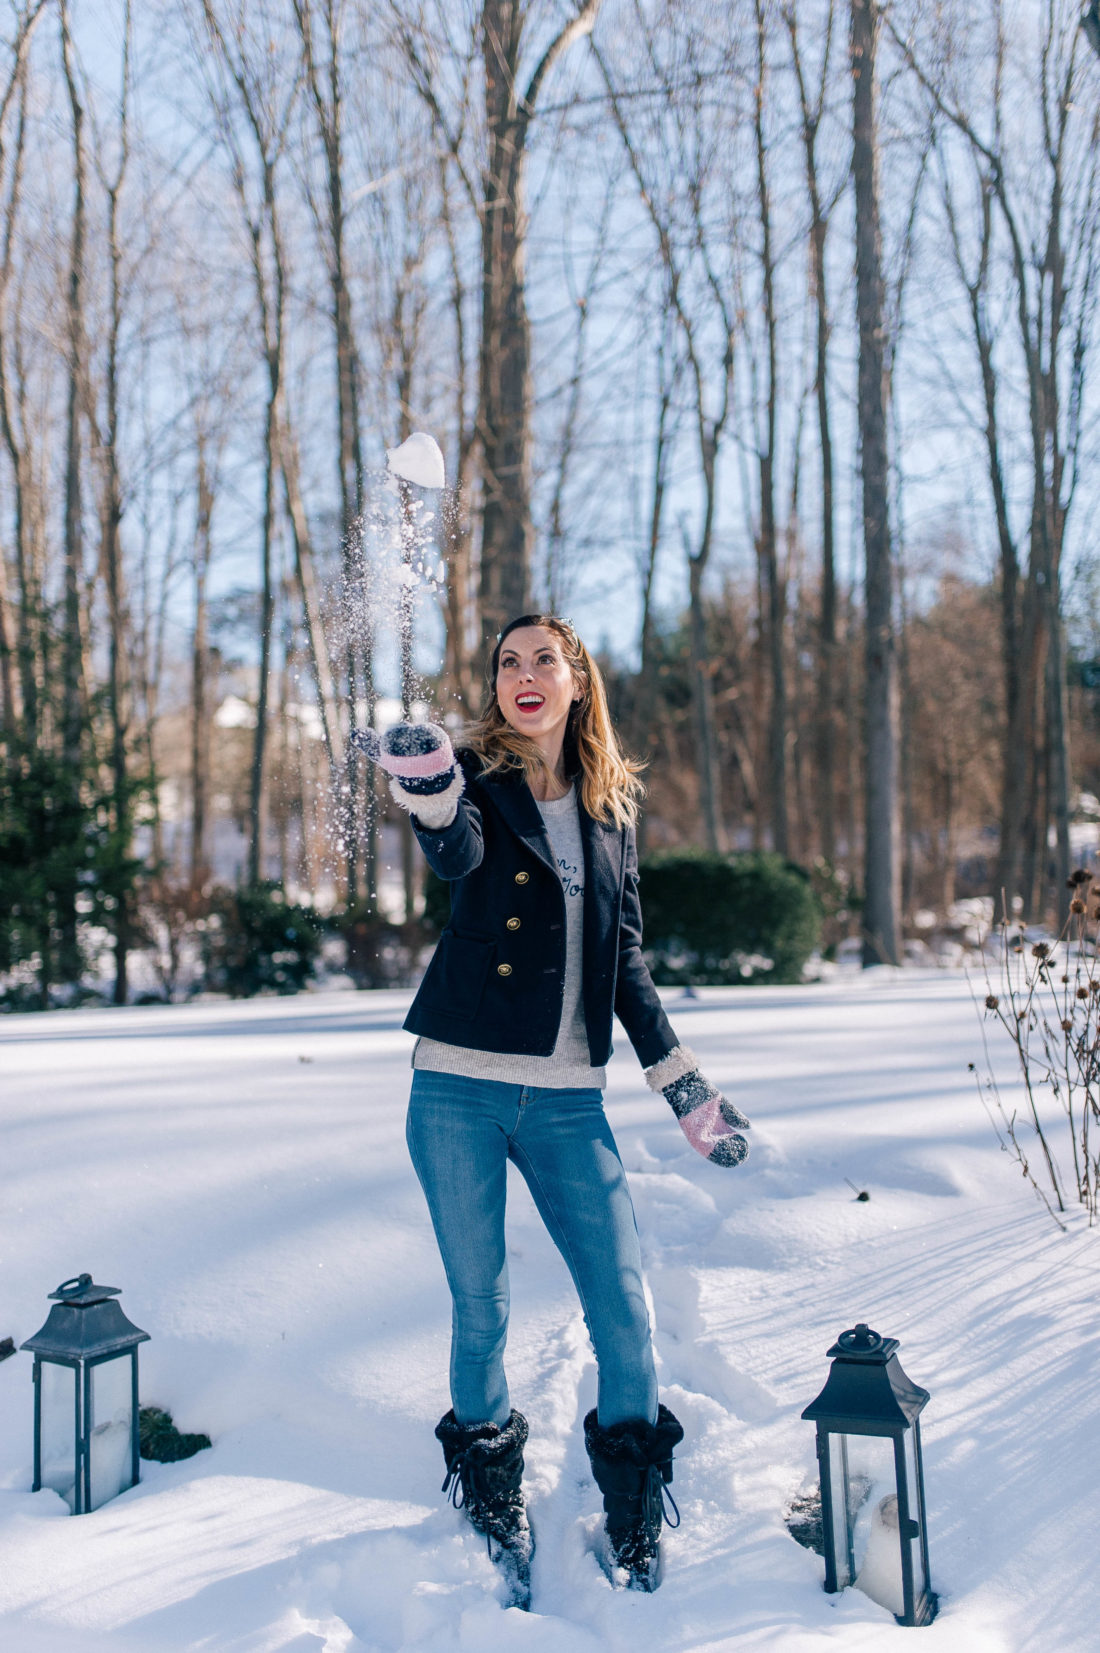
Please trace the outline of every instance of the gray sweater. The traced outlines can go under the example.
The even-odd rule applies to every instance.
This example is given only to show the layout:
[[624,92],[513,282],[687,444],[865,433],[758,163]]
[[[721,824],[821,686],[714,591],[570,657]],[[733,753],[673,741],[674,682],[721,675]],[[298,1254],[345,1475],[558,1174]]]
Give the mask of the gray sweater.
[[591,1066],[582,1002],[584,860],[575,786],[564,798],[538,802],[561,877],[566,908],[566,961],[562,1015],[555,1048],[549,1056],[505,1055],[461,1047],[422,1037],[415,1044],[412,1063],[414,1068],[518,1084],[557,1088],[605,1088],[606,1069]]

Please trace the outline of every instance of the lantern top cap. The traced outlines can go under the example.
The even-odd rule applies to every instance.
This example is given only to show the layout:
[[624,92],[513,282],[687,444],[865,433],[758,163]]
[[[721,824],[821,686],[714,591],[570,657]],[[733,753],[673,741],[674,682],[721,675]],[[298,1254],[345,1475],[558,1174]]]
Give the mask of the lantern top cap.
[[48,1300],[62,1302],[75,1307],[91,1306],[121,1294],[121,1288],[96,1285],[91,1274],[83,1273],[61,1283],[57,1289],[48,1295]]
[[149,1335],[129,1321],[118,1301],[121,1289],[96,1285],[90,1274],[84,1273],[63,1282],[49,1297],[52,1303],[45,1325],[21,1347],[47,1359],[70,1361],[95,1358],[125,1351],[148,1339]]
[[874,1330],[866,1323],[860,1322],[855,1327],[841,1333],[836,1342],[827,1352],[827,1357],[873,1364],[887,1364],[900,1346],[899,1340],[883,1336]]
[[820,1428],[837,1433],[878,1434],[891,1435],[910,1427],[930,1398],[928,1392],[910,1380],[896,1358],[899,1340],[880,1335],[863,1322],[844,1332],[827,1352],[831,1362],[825,1388],[801,1414],[804,1420],[817,1422]]

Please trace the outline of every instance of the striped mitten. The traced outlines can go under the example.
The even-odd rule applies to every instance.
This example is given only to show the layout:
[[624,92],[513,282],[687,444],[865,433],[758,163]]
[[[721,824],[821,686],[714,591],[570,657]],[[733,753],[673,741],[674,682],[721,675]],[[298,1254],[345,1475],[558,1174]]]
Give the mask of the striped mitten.
[[393,798],[403,808],[413,814],[421,825],[435,829],[450,825],[457,813],[457,802],[464,789],[464,778],[445,730],[437,724],[401,722],[381,734],[372,729],[352,731],[349,741],[387,773]]
[[652,1090],[663,1095],[671,1106],[689,1143],[701,1155],[719,1165],[730,1167],[738,1165],[748,1156],[749,1146],[741,1131],[750,1128],[750,1121],[700,1073],[696,1057],[689,1047],[677,1045],[670,1053],[645,1071],[646,1082]]

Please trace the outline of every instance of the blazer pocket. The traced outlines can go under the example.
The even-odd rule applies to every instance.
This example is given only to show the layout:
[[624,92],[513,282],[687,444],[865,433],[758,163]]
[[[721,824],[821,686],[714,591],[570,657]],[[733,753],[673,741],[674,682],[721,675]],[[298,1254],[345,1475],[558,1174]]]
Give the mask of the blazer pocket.
[[444,930],[423,982],[422,1001],[440,1014],[464,1020],[472,1020],[478,1015],[496,945],[493,941],[463,936]]

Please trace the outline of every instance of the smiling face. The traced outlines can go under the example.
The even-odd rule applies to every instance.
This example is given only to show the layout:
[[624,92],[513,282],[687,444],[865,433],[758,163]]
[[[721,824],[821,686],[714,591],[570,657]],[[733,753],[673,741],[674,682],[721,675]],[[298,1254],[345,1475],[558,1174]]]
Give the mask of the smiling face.
[[503,716],[511,727],[532,739],[549,759],[551,767],[556,770],[571,706],[582,698],[580,687],[562,653],[560,641],[553,632],[542,626],[522,626],[508,633],[500,651],[495,687],[497,701]]

